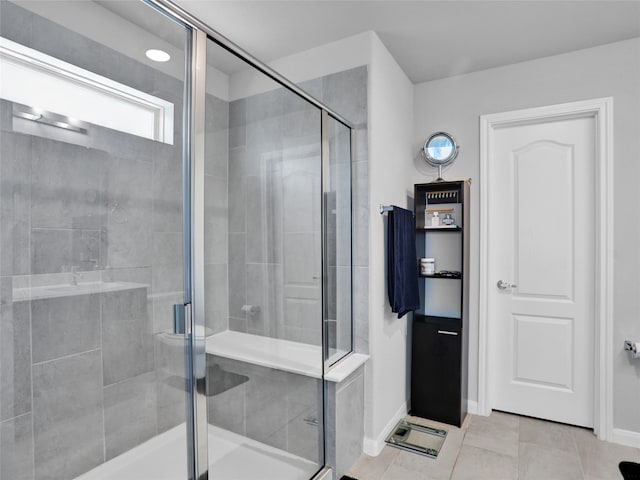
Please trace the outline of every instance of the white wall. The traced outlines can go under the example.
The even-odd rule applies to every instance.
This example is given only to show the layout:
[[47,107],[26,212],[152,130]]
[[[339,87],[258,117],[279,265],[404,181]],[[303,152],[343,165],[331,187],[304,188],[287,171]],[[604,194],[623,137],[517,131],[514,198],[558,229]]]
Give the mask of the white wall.
[[[640,38],[627,41],[421,84],[415,86],[415,116],[413,147],[416,152],[430,133],[441,129],[452,133],[461,145],[460,156],[444,177],[450,179],[472,178],[472,239],[471,246],[469,395],[472,400],[477,400],[479,233],[479,163],[479,115],[609,96],[614,98],[614,324],[614,428],[640,433],[640,362],[633,363],[622,349],[623,339],[640,339],[640,216],[637,211],[640,204],[640,79]],[[423,172],[415,181],[428,181],[433,174],[417,162],[406,169],[414,173]]]
[[[275,60],[268,65],[289,80],[295,83],[299,83],[350,69],[370,63],[373,37],[378,38],[371,32],[367,32]],[[274,81],[266,77],[251,67],[232,74],[230,85],[230,101],[275,89]]]
[[369,80],[369,147],[370,175],[369,288],[369,317],[371,359],[366,371],[365,400],[365,452],[371,455],[377,455],[384,445],[384,438],[398,419],[406,414],[407,368],[407,327],[411,314],[399,319],[390,310],[386,291],[385,250],[386,224],[385,217],[378,212],[379,204],[413,208],[413,185],[416,181],[416,173],[402,166],[410,165],[412,159],[413,101],[413,86],[376,35],[373,44]]

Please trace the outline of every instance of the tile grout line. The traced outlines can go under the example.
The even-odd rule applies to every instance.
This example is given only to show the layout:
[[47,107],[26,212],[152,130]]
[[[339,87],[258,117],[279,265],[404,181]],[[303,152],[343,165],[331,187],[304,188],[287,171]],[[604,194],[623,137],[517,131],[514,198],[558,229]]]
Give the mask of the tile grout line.
[[580,468],[582,475],[583,480],[586,476],[584,469],[583,460],[578,447],[578,443],[575,434],[575,430],[571,430],[571,437],[572,437],[575,449],[575,452],[577,456],[580,467]]
[[36,451],[35,442],[36,444],[35,435],[35,419],[34,396],[34,377],[33,372],[34,368],[33,359],[33,342],[32,309],[32,303],[29,302],[28,310],[29,326],[30,355],[30,370],[31,410],[32,417],[31,418],[31,423],[32,445],[33,451],[31,456],[33,473],[34,478],[36,478],[36,463],[35,459]]
[[462,439],[460,443],[460,447],[459,448],[449,476],[449,479],[452,480],[456,465],[457,465],[460,454],[462,449],[464,445],[464,440],[465,440],[471,420],[470,418],[468,426],[464,430],[464,431]]

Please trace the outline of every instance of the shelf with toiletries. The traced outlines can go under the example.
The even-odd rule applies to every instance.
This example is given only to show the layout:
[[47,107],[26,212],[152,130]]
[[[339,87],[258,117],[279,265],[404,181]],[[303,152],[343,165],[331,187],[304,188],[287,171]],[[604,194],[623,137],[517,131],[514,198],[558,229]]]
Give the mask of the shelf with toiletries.
[[417,416],[458,426],[463,423],[467,410],[468,316],[469,214],[470,182],[466,181],[420,183],[414,186],[414,207],[417,271],[420,295],[420,308],[415,311],[412,326],[411,413]]

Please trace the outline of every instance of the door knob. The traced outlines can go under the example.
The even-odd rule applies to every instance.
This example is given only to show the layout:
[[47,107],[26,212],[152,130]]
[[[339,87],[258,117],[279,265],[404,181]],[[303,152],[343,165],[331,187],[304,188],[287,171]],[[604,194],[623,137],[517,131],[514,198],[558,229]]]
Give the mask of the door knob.
[[514,284],[511,284],[502,280],[499,280],[497,283],[497,287],[502,290],[504,290],[510,288],[515,288],[518,286]]

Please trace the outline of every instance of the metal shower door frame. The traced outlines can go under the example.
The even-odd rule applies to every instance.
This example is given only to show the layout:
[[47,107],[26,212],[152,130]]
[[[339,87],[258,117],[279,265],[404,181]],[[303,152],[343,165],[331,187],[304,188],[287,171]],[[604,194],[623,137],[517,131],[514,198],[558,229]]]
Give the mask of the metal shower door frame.
[[[249,65],[321,110],[322,116],[321,136],[322,144],[321,169],[323,173],[323,197],[328,188],[329,157],[328,152],[328,117],[332,118],[349,128],[351,132],[351,161],[353,161],[354,136],[354,125],[274,70],[169,0],[140,0],[151,7],[186,27],[189,32],[189,38],[186,49],[186,71],[184,117],[183,184],[183,221],[185,345],[187,455],[189,480],[209,480],[206,372],[205,301],[204,294],[204,179],[205,145],[206,53],[208,39],[241,59]],[[314,478],[318,479],[327,478],[331,471],[325,464]],[[327,390],[325,382],[323,388],[323,418],[326,418],[326,402]],[[322,358],[322,381],[328,366]],[[322,219],[326,216],[326,204],[322,201]],[[327,340],[322,327],[322,351]],[[322,264],[324,271],[326,257],[323,246]],[[326,439],[326,422],[323,422],[323,438]],[[353,249],[353,230],[351,240]]]

